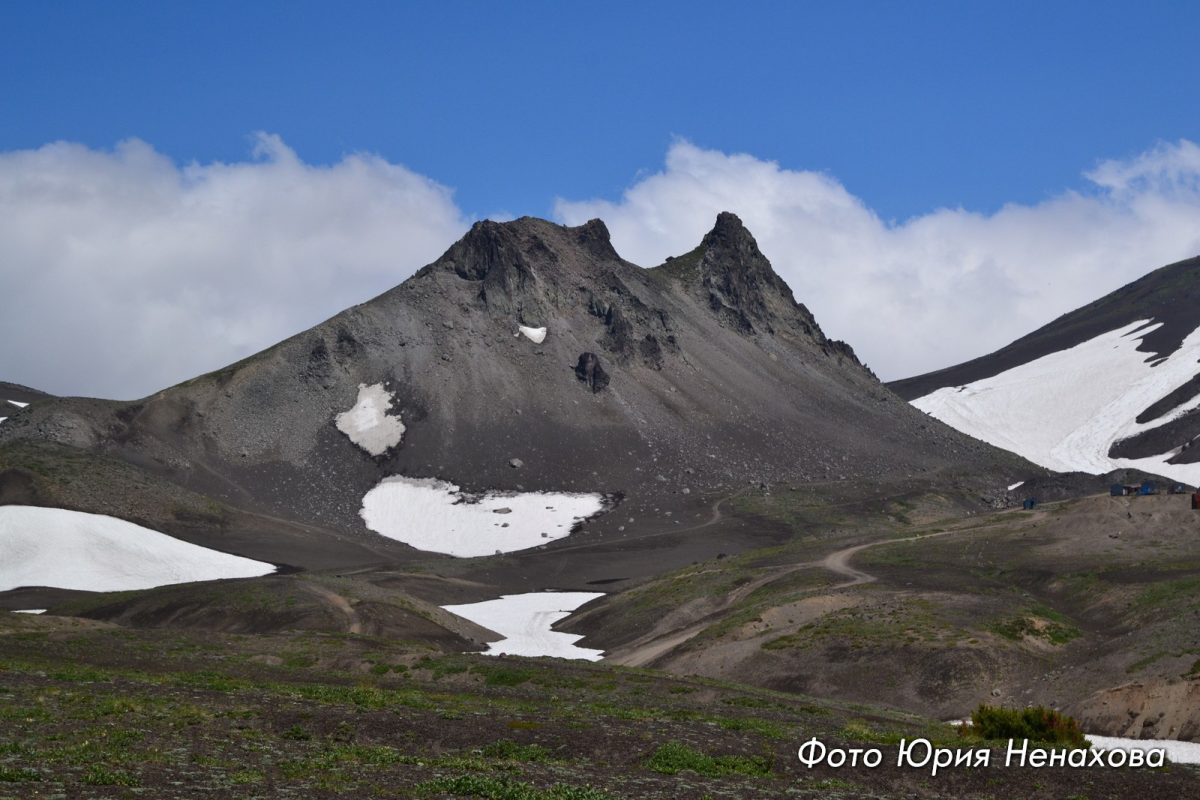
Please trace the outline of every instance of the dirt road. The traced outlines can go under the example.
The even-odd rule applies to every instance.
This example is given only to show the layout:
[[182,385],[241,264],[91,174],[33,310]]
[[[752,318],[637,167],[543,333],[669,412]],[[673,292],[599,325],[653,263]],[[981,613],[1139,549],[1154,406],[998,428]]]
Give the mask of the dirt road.
[[[651,634],[616,650],[604,660],[627,666],[646,666],[695,636],[715,622],[719,614],[733,606],[759,587],[799,570],[821,568],[845,578],[843,582],[821,589],[821,593],[829,593],[877,581],[877,577],[851,566],[851,559],[863,550],[884,545],[934,538],[980,530],[993,525],[984,525],[959,528],[903,538],[888,538],[840,549],[818,560],[771,568],[762,576],[729,592],[718,608],[700,620],[682,629],[665,634]],[[713,506],[716,512],[719,503]]]

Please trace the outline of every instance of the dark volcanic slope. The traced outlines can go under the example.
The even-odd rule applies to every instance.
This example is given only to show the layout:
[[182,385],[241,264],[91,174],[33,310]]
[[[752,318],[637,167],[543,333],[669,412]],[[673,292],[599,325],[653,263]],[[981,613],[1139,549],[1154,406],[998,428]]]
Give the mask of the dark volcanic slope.
[[[10,400],[25,403],[31,403],[51,396],[46,393],[26,386],[0,381],[0,412],[5,412],[12,410],[12,406],[5,402]],[[5,414],[0,413],[1,417]]]
[[889,387],[906,400],[917,399],[945,386],[958,386],[990,377],[1048,354],[1064,350],[1139,320],[1148,319],[1163,325],[1142,337],[1139,349],[1150,356],[1165,357],[1176,351],[1185,337],[1200,326],[1200,256],[1160,268],[1104,297],[1065,315],[993,353],[952,367],[889,383]]
[[[1185,338],[1200,327],[1200,257],[1165,266],[1092,303],[1063,316],[1048,325],[987,356],[935,372],[888,384],[901,397],[912,401],[944,387],[959,386],[993,376],[1046,355],[1062,351],[1142,319],[1161,325],[1145,334],[1133,334],[1141,340],[1137,349],[1147,354],[1146,361],[1154,364],[1177,351]],[[1200,434],[1200,413],[1194,410],[1114,443],[1107,454],[1113,458],[1140,458],[1163,457],[1167,464],[1183,464],[1200,462],[1200,448],[1190,447]],[[1136,423],[1146,424],[1161,419],[1200,395],[1200,365],[1196,367],[1194,377],[1155,399],[1136,415]]]
[[[131,403],[62,398],[37,403],[0,428],[0,449],[33,439],[114,458],[233,507],[346,534],[367,535],[358,515],[362,495],[385,475],[438,476],[472,489],[566,489],[659,498],[766,481],[906,477],[949,467],[958,475],[1009,476],[1031,466],[945,428],[899,400],[860,365],[849,346],[826,338],[808,310],[797,303],[736,216],[725,213],[696,250],[648,271],[618,257],[600,220],[572,229],[529,217],[508,223],[480,222],[440,258],[395,289],[237,364]],[[378,384],[392,391],[406,430],[402,444],[374,458],[337,430],[335,416],[354,407],[360,386]],[[518,334],[518,325],[549,328],[541,345]]]

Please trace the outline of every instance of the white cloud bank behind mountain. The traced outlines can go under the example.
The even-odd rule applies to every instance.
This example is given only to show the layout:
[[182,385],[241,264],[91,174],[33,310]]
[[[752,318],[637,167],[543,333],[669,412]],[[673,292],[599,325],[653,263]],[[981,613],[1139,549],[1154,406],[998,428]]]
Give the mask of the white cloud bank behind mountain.
[[446,187],[371,155],[350,155],[328,168],[306,165],[276,136],[259,134],[251,162],[179,166],[141,141],[127,140],[108,153],[65,142],[0,155],[0,378],[53,392],[134,398],[235,361],[393,286],[442,253],[468,226]]
[[[351,154],[332,166],[306,165],[275,135],[259,134],[250,162],[178,166],[143,142],[130,140],[107,152],[65,143],[0,154],[0,377],[54,392],[132,398],[232,362],[391,287],[442,253],[470,224],[447,187],[374,155]],[[680,140],[669,147],[663,171],[637,179],[619,200],[556,201],[555,216],[570,225],[598,216],[608,223],[619,253],[637,263],[652,265],[695,246],[721,209],[739,213],[776,267],[831,336],[848,340],[881,377],[896,379],[981,355],[1163,264],[1200,253],[1200,148],[1188,141],[1164,144],[1129,160],[1103,162],[1086,174],[1087,185],[1032,205],[1009,205],[990,215],[945,208],[899,222],[884,221],[829,174],[789,170],[749,155],[717,153]]]

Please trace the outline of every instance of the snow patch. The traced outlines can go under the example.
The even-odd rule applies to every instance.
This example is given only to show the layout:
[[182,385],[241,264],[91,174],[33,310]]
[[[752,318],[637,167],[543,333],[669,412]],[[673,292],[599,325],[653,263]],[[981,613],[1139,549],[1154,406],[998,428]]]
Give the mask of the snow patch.
[[8,417],[0,417],[0,423],[3,423],[7,418]]
[[360,513],[369,528],[384,536],[401,541],[418,549],[463,557],[483,556],[522,550],[568,536],[574,524],[601,511],[604,499],[598,494],[544,493],[488,493],[478,496],[467,495],[456,485],[435,479],[415,479],[394,475],[383,480],[365,495]]
[[163,585],[228,578],[256,577],[274,572],[273,565],[204,548],[116,518],[60,509],[20,506],[0,506],[0,592],[24,586],[41,586],[90,591],[116,591],[146,589]]
[[1138,750],[1163,749],[1168,759],[1172,762],[1178,764],[1200,764],[1200,743],[1188,742],[1175,740],[1135,739],[1116,737],[1099,736],[1090,734],[1085,737],[1092,743],[1095,748],[1106,750],[1118,749],[1127,751]]
[[13,613],[34,614],[44,614],[48,609],[18,609],[13,611]]
[[387,413],[394,403],[394,395],[381,383],[372,385],[360,384],[357,401],[354,407],[335,418],[336,427],[354,443],[373,456],[380,456],[400,443],[406,429],[399,415],[391,415]]
[[8,400],[7,402],[12,405],[18,408],[26,408],[29,404],[25,402],[21,402],[13,400]]
[[547,333],[547,327],[541,327],[535,328],[523,326],[518,326],[518,334],[523,335],[531,341],[537,344],[541,344],[545,340]]
[[504,639],[490,644],[484,654],[497,655],[506,654],[528,656],[545,656],[596,661],[603,657],[603,651],[579,647],[574,644],[583,636],[552,631],[553,624],[565,618],[581,605],[603,595],[603,593],[581,592],[537,592],[503,596],[498,599],[468,604],[442,606],[448,611],[502,635]]
[[1179,350],[1152,366],[1144,353],[1136,350],[1141,337],[1162,326],[1142,319],[1062,351],[1045,356],[989,378],[962,386],[946,387],[912,401],[913,405],[964,433],[1020,455],[1040,465],[1059,471],[1081,471],[1100,474],[1125,467],[1155,473],[1192,485],[1200,484],[1200,464],[1167,465],[1168,454],[1139,459],[1111,458],[1107,455],[1115,442],[1169,422],[1200,403],[1198,398],[1147,424],[1137,424],[1136,418],[1144,409],[1193,378],[1200,355],[1200,328],[1185,338]]
[[[1136,750],[1148,751],[1152,749],[1164,749],[1167,758],[1172,762],[1179,764],[1200,764],[1200,743],[1188,742],[1176,740],[1146,739],[1135,739],[1085,734],[1085,738],[1098,750],[1111,750],[1118,749],[1128,751]],[[959,720],[950,720],[947,724],[957,727],[962,726],[971,726],[972,722],[970,718]]]
[[1024,481],[1019,481],[1019,482],[1012,484],[1007,487],[1007,491],[1012,491],[1018,488],[1023,485],[1024,485]]

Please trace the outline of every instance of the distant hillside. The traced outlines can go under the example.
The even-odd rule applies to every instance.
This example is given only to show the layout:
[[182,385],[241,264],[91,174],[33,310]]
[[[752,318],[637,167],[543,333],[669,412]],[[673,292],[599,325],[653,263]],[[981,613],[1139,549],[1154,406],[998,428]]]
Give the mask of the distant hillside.
[[1200,258],[1192,258],[1160,269],[984,357],[954,367],[891,383],[890,388],[919,408],[966,433],[1060,471],[1078,470],[1100,473],[1127,466],[1157,472],[1191,484],[1200,483],[1200,448],[1190,447],[1200,433]]

